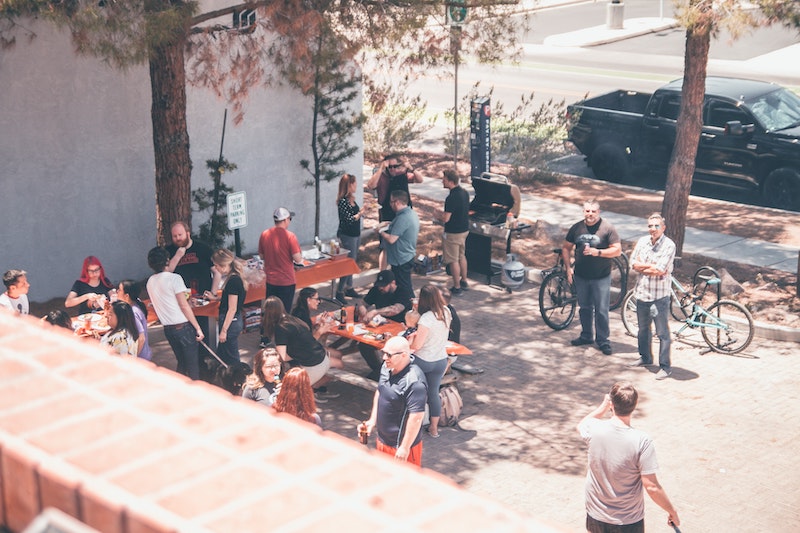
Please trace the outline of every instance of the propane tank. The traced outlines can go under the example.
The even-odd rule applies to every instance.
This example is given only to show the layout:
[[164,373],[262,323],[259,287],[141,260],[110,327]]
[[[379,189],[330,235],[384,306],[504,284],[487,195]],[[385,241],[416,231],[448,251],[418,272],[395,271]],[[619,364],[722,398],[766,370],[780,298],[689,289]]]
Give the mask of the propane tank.
[[518,261],[517,257],[514,253],[509,253],[502,267],[501,279],[502,283],[506,288],[508,292],[521,286],[525,280],[525,268],[522,263]]

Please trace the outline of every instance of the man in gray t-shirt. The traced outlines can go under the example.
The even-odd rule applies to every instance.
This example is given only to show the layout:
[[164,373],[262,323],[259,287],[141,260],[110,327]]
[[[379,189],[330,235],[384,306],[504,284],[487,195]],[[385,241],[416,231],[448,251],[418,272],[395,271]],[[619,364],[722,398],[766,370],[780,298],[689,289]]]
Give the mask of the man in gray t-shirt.
[[[617,382],[604,398],[603,403],[581,420],[576,429],[588,445],[588,469],[585,486],[586,508],[587,512],[586,529],[591,533],[605,533],[619,530],[619,526],[625,526],[626,533],[644,532],[644,505],[643,490],[646,489],[651,498],[668,513],[668,523],[680,526],[677,513],[657,479],[658,466],[653,442],[647,434],[631,427],[631,417],[638,400],[638,392],[629,382]],[[612,416],[608,419],[603,418],[610,409]]]

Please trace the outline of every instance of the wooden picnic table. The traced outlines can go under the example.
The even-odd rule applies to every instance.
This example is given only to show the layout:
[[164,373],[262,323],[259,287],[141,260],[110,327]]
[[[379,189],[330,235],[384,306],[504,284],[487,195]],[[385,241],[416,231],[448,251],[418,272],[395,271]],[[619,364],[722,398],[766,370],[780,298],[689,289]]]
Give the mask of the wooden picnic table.
[[[377,326],[361,324],[354,324],[353,331],[349,330],[347,325],[343,324],[333,329],[328,333],[363,343],[378,349],[382,349],[387,339],[398,335],[405,330],[405,326],[401,323],[389,320],[387,323]],[[448,340],[446,351],[450,356],[472,355],[472,351],[465,346]],[[360,330],[365,330],[360,334],[356,334]]]
[[[359,273],[360,269],[355,261],[347,256],[321,259],[308,266],[302,267],[296,270],[296,288],[300,289],[329,281],[334,284],[338,278]],[[195,316],[204,316],[216,319],[219,313],[219,301],[211,301],[205,305],[192,307]],[[255,285],[251,284],[247,290],[244,303],[247,304],[265,299],[266,295],[266,288],[264,284]],[[146,303],[148,310],[148,323],[158,320],[149,299]]]

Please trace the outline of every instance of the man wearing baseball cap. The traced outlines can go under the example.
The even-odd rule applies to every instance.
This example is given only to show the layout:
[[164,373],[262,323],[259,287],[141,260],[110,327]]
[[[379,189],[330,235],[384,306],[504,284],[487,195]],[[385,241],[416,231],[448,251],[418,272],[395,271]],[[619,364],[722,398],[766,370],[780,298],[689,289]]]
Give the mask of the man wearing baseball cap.
[[[384,270],[379,273],[373,286],[364,298],[364,304],[359,309],[359,314],[365,324],[379,315],[392,321],[403,322],[406,312],[412,308],[412,302],[413,294],[404,288],[397,285],[394,273],[390,270]],[[372,370],[369,378],[377,380],[383,362],[379,351],[365,343],[359,343],[359,351]]]
[[284,207],[279,207],[273,212],[274,227],[268,229],[263,232],[259,240],[258,252],[264,263],[264,270],[266,277],[266,297],[275,296],[283,302],[285,309],[292,309],[296,283],[294,263],[302,263],[301,249],[295,234],[287,229],[295,214]]

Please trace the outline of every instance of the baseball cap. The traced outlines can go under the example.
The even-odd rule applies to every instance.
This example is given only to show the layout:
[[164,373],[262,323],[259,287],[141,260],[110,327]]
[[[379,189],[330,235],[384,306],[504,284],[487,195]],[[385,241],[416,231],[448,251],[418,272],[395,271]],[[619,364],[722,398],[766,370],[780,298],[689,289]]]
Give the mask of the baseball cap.
[[384,287],[388,285],[392,282],[395,281],[395,277],[393,273],[389,270],[384,270],[379,273],[374,284],[375,287],[380,288]]
[[290,211],[284,207],[279,207],[274,211],[273,216],[274,221],[278,222],[284,220],[288,218],[290,219],[294,217],[295,213]]

